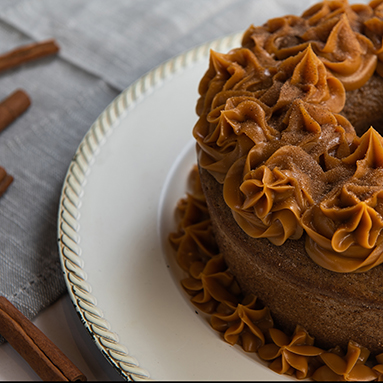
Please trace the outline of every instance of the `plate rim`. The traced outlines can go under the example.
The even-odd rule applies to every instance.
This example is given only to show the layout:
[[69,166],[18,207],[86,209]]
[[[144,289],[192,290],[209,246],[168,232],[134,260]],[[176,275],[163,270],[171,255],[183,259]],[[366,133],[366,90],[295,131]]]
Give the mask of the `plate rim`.
[[81,257],[82,250],[80,244],[79,224],[78,220],[80,216],[79,211],[84,193],[83,189],[88,175],[98,153],[118,123],[129,111],[136,104],[152,91],[174,75],[185,70],[192,64],[208,58],[210,50],[225,51],[239,45],[244,32],[236,32],[192,48],[164,62],[142,76],[123,91],[108,105],[91,126],[80,142],[68,167],[61,190],[57,218],[57,238],[59,258],[67,289],[73,305],[82,323],[100,351],[121,376],[127,380],[146,380],[150,378],[150,373],[141,367],[137,359],[129,355],[127,347],[119,342],[118,335],[112,331],[110,323],[104,316],[102,309],[98,306],[96,297],[92,295],[92,286],[88,283],[83,261]]

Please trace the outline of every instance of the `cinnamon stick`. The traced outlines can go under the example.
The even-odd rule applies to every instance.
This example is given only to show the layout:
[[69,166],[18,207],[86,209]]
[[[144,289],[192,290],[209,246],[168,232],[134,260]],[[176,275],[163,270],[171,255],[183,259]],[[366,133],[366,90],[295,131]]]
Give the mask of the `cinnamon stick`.
[[2,196],[13,181],[14,180],[13,176],[9,175],[4,168],[0,166],[0,197]]
[[18,89],[10,95],[5,99],[0,102],[0,132],[3,130],[28,109],[31,104],[30,98],[26,92],[20,89]]
[[0,295],[0,333],[11,345],[28,363],[40,377],[43,381],[87,381],[86,377],[45,335],[4,297]]
[[0,55],[0,71],[3,71],[33,60],[55,54],[59,51],[59,47],[54,39],[50,39],[48,40],[34,43],[18,47],[4,54]]

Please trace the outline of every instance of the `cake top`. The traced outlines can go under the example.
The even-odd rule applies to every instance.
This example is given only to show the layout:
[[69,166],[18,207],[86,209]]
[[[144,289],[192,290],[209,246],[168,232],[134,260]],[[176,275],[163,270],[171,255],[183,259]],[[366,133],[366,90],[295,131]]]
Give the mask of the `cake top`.
[[374,76],[383,76],[383,0],[373,0],[368,4],[350,5],[345,1],[325,1],[315,5],[299,16],[287,16],[276,18],[259,27],[251,26],[243,35],[242,46],[224,54],[211,51],[209,68],[200,82],[197,109],[199,117],[193,131],[197,144],[199,165],[209,171],[223,186],[224,198],[239,226],[250,236],[257,238],[266,237],[276,245],[306,236],[306,251],[313,260],[323,267],[338,272],[363,272],[383,262],[383,137],[372,127],[359,137],[351,123],[341,114],[347,102],[347,93],[364,87],[368,93],[369,80]]

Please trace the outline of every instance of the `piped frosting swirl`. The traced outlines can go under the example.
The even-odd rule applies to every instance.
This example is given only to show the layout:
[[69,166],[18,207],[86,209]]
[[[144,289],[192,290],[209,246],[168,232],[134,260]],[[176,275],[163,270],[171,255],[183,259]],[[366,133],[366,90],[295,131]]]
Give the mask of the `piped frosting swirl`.
[[282,245],[288,239],[298,239],[305,235],[307,253],[318,265],[337,272],[363,272],[383,262],[383,191],[383,138],[372,128],[359,138],[353,126],[341,113],[344,107],[348,91],[360,88],[375,74],[383,75],[383,1],[375,0],[368,5],[349,5],[347,1],[334,1],[326,0],[305,11],[301,17],[289,16],[276,18],[259,27],[251,26],[243,35],[242,46],[225,54],[211,52],[209,68],[199,84],[200,98],[197,105],[198,120],[193,131],[197,144],[199,165],[210,172],[223,186],[225,200],[238,224],[250,237],[267,238],[276,245]]

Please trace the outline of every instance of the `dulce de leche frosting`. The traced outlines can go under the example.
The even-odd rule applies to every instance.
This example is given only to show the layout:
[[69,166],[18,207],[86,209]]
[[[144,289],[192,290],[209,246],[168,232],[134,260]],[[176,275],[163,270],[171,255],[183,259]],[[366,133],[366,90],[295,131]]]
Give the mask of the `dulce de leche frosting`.
[[301,17],[289,16],[276,18],[259,27],[251,26],[243,35],[242,46],[225,53],[211,52],[209,68],[200,82],[197,109],[199,118],[192,133],[197,141],[199,165],[210,172],[219,183],[223,184],[224,198],[239,226],[251,237],[268,239],[274,244],[279,246],[289,239],[298,239],[305,235],[307,254],[320,266],[336,272],[362,272],[383,263],[383,137],[372,127],[359,138],[350,122],[342,114],[348,92],[364,86],[373,75],[383,76],[383,0],[375,0],[366,5],[349,5],[346,0],[330,1],[325,0],[304,12]]
[[170,243],[176,251],[177,262],[187,275],[180,283],[190,296],[190,300],[197,309],[206,314],[213,329],[222,334],[222,339],[231,345],[237,345],[251,355],[255,353],[276,373],[294,376],[298,379],[311,378],[316,381],[383,381],[383,352],[372,358],[368,349],[352,340],[348,341],[347,348],[343,349],[337,345],[329,349],[318,347],[314,338],[302,326],[297,325],[293,333],[284,332],[274,324],[273,313],[254,295],[243,292],[218,249],[212,229],[212,224],[196,166],[190,175],[191,190],[186,197],[180,200],[176,209],[179,216],[178,230],[169,234]]

